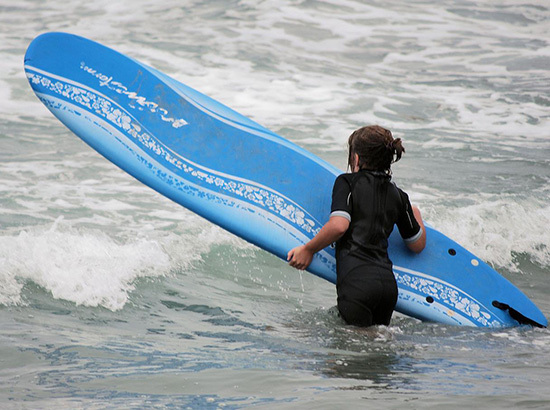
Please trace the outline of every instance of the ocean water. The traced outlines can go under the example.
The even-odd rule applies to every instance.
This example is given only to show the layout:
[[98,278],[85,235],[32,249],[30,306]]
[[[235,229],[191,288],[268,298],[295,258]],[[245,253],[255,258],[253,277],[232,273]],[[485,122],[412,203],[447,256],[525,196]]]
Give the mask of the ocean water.
[[526,293],[548,317],[550,301],[550,4],[538,0],[466,1],[357,1],[353,0],[255,1],[34,1],[0,2],[0,408],[15,408],[343,408],[550,408],[550,332],[546,329],[519,328],[490,330],[423,323],[396,313],[390,326],[364,330],[347,326],[334,314],[335,286],[312,275],[289,268],[284,262],[211,224],[140,184],[90,149],[48,112],[31,91],[23,72],[23,57],[30,40],[44,31],[64,31],[86,36],[149,64],[220,101],[344,169],[348,134],[364,124],[382,124],[403,139],[407,152],[394,169],[394,178],[420,207],[426,221],[489,263]]

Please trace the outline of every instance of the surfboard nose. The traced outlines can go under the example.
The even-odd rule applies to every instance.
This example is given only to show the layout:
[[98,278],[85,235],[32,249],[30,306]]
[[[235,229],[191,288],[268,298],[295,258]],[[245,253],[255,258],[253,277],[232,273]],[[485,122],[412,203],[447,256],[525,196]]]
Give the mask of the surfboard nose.
[[33,39],[27,48],[24,58],[24,63],[26,64],[36,59],[45,59],[49,57],[55,57],[56,51],[65,45],[63,39],[64,36],[71,36],[77,39],[77,36],[65,33],[57,32],[47,32],[39,35]]

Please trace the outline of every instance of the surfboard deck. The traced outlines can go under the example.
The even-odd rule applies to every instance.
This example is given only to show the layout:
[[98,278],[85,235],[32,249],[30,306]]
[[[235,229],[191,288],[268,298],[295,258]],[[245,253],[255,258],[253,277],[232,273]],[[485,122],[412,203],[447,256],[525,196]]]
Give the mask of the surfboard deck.
[[[309,152],[207,96],[150,67],[100,44],[76,35],[52,32],[40,35],[30,43],[25,56],[25,71],[30,84],[37,96],[57,118],[90,146],[119,167],[156,191],[227,230],[285,260],[289,250],[310,240],[329,218],[332,186],[340,170]],[[435,229],[427,226],[427,243],[425,251],[417,255],[407,249],[395,229],[390,238],[389,252],[399,289],[397,311],[419,319],[449,324],[489,327],[514,326],[526,321],[536,325],[547,326],[547,320],[539,309],[515,286],[484,262]],[[334,250],[329,247],[315,255],[308,271],[331,282],[336,283]]]

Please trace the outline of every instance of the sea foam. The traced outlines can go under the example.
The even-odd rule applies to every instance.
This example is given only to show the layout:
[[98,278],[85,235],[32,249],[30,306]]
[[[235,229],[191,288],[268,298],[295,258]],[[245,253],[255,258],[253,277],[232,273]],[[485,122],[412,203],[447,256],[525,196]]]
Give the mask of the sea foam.
[[539,199],[533,198],[519,198],[513,194],[506,195],[487,195],[472,204],[460,207],[440,206],[427,212],[430,221],[439,230],[464,246],[470,251],[489,263],[499,268],[505,268],[514,272],[520,272],[518,255],[525,255],[534,263],[544,268],[550,267],[550,247],[548,241],[548,226],[550,226],[550,206]]
[[155,277],[164,275],[170,270],[170,259],[159,242],[153,240],[139,239],[125,243],[119,243],[100,231],[81,232],[75,229],[60,228],[55,224],[48,230],[31,229],[22,231],[17,236],[0,236],[0,304],[7,305],[26,304],[21,292],[25,282],[32,281],[51,293],[54,298],[71,301],[76,304],[95,307],[100,306],[115,311],[120,309],[128,302],[129,294],[134,288],[134,281],[141,277]]

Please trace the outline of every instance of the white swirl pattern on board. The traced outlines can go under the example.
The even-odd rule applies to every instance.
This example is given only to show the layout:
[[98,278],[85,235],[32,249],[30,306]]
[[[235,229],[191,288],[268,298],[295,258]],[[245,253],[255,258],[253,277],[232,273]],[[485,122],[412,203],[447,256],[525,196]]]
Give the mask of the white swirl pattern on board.
[[393,266],[396,279],[399,285],[415,291],[420,294],[431,296],[436,301],[452,308],[484,326],[498,327],[503,322],[496,317],[480,303],[469,295],[450,285],[436,279],[430,276],[421,274],[405,268]]

